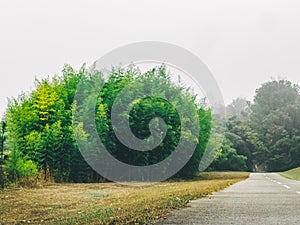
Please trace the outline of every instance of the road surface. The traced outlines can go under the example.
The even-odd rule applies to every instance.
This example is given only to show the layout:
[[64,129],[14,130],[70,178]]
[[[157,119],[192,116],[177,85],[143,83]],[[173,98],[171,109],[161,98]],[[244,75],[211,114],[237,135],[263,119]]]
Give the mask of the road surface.
[[284,178],[278,174],[270,173],[252,173],[247,180],[237,183],[224,190],[205,198],[193,201],[189,204],[191,207],[186,208],[172,212],[167,218],[157,223],[161,225],[166,224],[186,224],[225,225],[229,224],[246,225],[266,225],[270,224],[291,225],[300,225],[300,181],[295,181]]

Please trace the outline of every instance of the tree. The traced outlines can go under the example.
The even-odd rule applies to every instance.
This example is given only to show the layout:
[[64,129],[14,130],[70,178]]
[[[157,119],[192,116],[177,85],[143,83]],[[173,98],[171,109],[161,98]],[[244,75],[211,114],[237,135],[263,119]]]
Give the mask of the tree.
[[[28,95],[22,94],[16,99],[11,99],[6,113],[8,133],[9,134],[8,143],[8,148],[10,151],[10,171],[15,171],[16,165],[20,157],[26,161],[31,161],[37,165],[39,170],[43,170],[46,176],[47,170],[56,181],[73,181],[70,174],[72,160],[71,156],[73,151],[75,141],[73,137],[72,122],[72,115],[73,99],[76,89],[77,84],[81,79],[84,68],[77,73],[68,66],[65,66],[62,77],[55,76],[52,80],[44,79],[41,81],[36,80],[36,88]],[[12,175],[10,179],[15,179],[16,175]],[[73,157],[79,157],[79,160],[85,161],[77,155]]]
[[249,118],[251,111],[250,107],[251,105],[250,101],[249,101],[244,98],[236,98],[238,99],[234,99],[231,104],[229,104],[226,108],[226,113],[229,115],[236,117],[237,120],[242,121],[247,121]]
[[273,81],[263,84],[260,88],[256,90],[256,94],[254,99],[254,103],[251,108],[252,109],[251,120],[251,127],[258,135],[258,139],[264,146],[252,154],[256,155],[255,159],[260,167],[270,171],[279,171],[289,169],[295,166],[299,166],[297,158],[294,157],[298,155],[299,149],[295,148],[297,137],[300,133],[299,127],[300,127],[300,104],[299,85],[293,85],[290,81],[283,80]]
[[226,141],[225,141],[222,146],[215,159],[210,168],[214,170],[225,171],[243,171],[247,170],[247,166],[246,163],[247,157],[242,155],[237,154],[236,150],[230,146],[230,143],[226,143]]
[[0,122],[0,183],[1,189],[4,189],[5,181],[4,166],[5,162],[4,149],[4,145],[6,138],[6,123],[4,120]]
[[10,153],[7,163],[7,168],[9,175],[10,181],[17,182],[27,185],[28,184],[32,184],[32,182],[35,182],[38,175],[38,167],[36,163],[35,163],[27,157],[22,154],[22,153],[15,149]]
[[[185,177],[194,175],[198,170],[201,157],[205,149],[209,137],[211,125],[211,119],[210,110],[206,110],[204,105],[196,105],[195,96],[191,95],[188,89],[176,85],[171,82],[165,67],[163,67],[153,69],[143,74],[134,68],[124,69],[115,69],[103,87],[98,98],[96,118],[96,124],[99,135],[104,144],[113,156],[123,162],[138,166],[149,165],[156,164],[169,156],[176,149],[181,133],[181,122],[187,123],[186,127],[192,127],[187,124],[199,118],[200,130],[200,137],[192,131],[183,133],[187,149],[193,143],[199,141],[198,146],[185,167],[178,172],[177,176]],[[157,147],[151,151],[146,151],[142,152],[131,149],[125,145],[116,137],[114,128],[112,124],[111,111],[113,105],[120,104],[122,108],[124,104],[124,99],[130,99],[139,94],[146,97],[136,99],[131,103],[131,110],[129,114],[119,114],[119,120],[121,121],[122,117],[129,118],[130,127],[132,132],[138,139],[151,141],[149,127],[150,121],[154,118],[159,117],[163,119],[166,125],[166,135]],[[161,132],[163,129],[157,121],[152,124],[154,129]],[[178,108],[182,109],[184,118],[179,118],[177,110]],[[194,107],[198,109],[198,116],[196,111],[194,116],[190,107]],[[122,100],[115,100],[122,90]],[[119,124],[118,129],[126,127]],[[123,88],[130,86],[124,93]],[[189,119],[193,115],[195,118]],[[169,99],[169,101],[164,100]]]

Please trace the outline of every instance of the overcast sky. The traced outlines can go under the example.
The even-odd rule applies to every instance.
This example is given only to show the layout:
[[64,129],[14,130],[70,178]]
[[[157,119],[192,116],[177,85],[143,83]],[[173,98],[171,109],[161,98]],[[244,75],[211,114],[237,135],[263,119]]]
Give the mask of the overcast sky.
[[47,1],[33,0],[19,1],[9,0],[0,0],[0,71],[1,75],[0,88],[0,113],[3,113],[8,97],[16,96],[23,91],[29,91],[33,86],[35,77],[41,78],[60,73],[64,64],[67,63],[78,69],[83,63],[90,64],[106,53],[115,48],[129,43],[148,40],[163,41],[179,45],[189,50],[198,56],[209,68],[215,77],[222,92],[226,104],[236,97],[245,97],[252,100],[256,89],[262,83],[277,77],[282,77],[300,84],[300,1],[294,0],[251,0],[247,1],[237,0],[203,1],[179,0],[121,0],[117,1],[109,0],[74,0],[70,1],[56,0]]

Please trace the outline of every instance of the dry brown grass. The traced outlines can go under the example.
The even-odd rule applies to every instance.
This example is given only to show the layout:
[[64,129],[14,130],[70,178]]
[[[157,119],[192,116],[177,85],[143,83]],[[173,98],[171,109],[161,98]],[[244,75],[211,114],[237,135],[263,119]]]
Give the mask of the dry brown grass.
[[89,184],[58,184],[47,186],[40,188],[6,190],[0,194],[1,203],[0,210],[0,224],[22,224],[26,223],[35,224],[137,224],[150,224],[162,217],[172,210],[186,205],[188,201],[208,195],[213,192],[223,189],[232,184],[248,177],[249,173],[204,173],[200,175],[201,179],[190,181],[170,181],[142,187],[126,186],[113,183]]

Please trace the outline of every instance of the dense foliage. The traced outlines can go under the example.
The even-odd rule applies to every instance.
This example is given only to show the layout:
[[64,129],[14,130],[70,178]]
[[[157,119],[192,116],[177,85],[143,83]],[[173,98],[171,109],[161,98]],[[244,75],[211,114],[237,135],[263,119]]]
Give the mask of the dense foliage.
[[[253,104],[243,99],[238,99],[226,108],[228,109],[226,140],[225,146],[229,144],[232,149],[235,149],[237,154],[245,157],[245,161],[248,170],[263,171],[281,171],[300,166],[300,97],[298,85],[294,85],[290,82],[285,80],[267,82],[257,89]],[[217,158],[215,162],[215,168],[228,169],[236,170],[236,162],[227,166],[222,166],[225,162]],[[241,171],[245,166],[241,164],[239,168]]]
[[264,144],[261,147],[256,149],[253,153],[254,155],[254,159],[259,166],[268,171],[280,171],[289,169],[300,166],[300,102],[299,85],[293,85],[290,81],[281,80],[279,81],[274,81],[263,84],[260,88],[256,90],[256,94],[252,108],[251,123],[251,127],[257,134],[258,140]]
[[[136,137],[143,139],[149,137],[149,122],[156,117],[163,118],[167,126],[167,133],[161,144],[151,152],[140,152],[129,149],[116,138],[111,121],[111,109],[116,97],[125,86],[141,78],[147,81],[141,89],[142,91],[151,86],[145,84],[154,83],[149,91],[156,94],[159,90],[154,87],[163,86],[164,92],[159,93],[173,99],[172,103],[188,108],[190,104],[197,108],[197,113],[199,117],[200,137],[198,142],[198,136],[192,136],[190,132],[185,134],[186,142],[194,138],[198,143],[196,150],[190,160],[182,170],[178,172],[177,176],[185,177],[195,174],[198,170],[199,163],[208,141],[211,125],[210,111],[203,105],[196,103],[196,97],[190,94],[188,89],[172,83],[164,67],[153,69],[142,75],[136,68],[114,69],[106,81],[101,73],[89,74],[83,66],[78,73],[69,66],[65,66],[62,76],[56,76],[52,79],[37,80],[35,88],[31,93],[21,95],[16,99],[11,99],[5,116],[7,137],[6,144],[8,155],[5,168],[8,173],[8,179],[14,181],[39,175],[44,180],[53,179],[57,182],[96,182],[102,179],[84,160],[75,141],[74,130],[75,128],[81,139],[93,142],[85,131],[86,124],[73,122],[73,111],[78,110],[76,101],[73,101],[79,82],[83,83],[82,88],[87,91],[91,86],[95,77],[100,77],[103,87],[97,97],[95,112],[96,127],[99,136],[112,155],[121,161],[135,165],[148,165],[156,163],[170,155],[178,142],[181,129],[181,122],[176,110],[173,105],[161,98],[150,97],[136,100],[129,115],[131,128]],[[85,90],[81,99],[85,99],[86,107],[89,107],[91,96],[85,96]],[[132,93],[136,92],[137,87],[132,88]]]
[[[80,139],[90,143],[96,142],[86,131],[89,126],[94,126],[104,145],[115,158],[121,161],[132,165],[141,166],[153,165],[165,159],[174,151],[182,135],[185,142],[186,148],[190,148],[192,143],[196,141],[196,149],[188,162],[175,176],[184,178],[192,176],[198,171],[199,164],[208,142],[212,126],[211,110],[207,109],[204,103],[197,103],[196,96],[192,95],[189,90],[178,84],[171,82],[165,67],[155,68],[143,74],[137,68],[131,67],[124,69],[114,69],[106,79],[99,71],[94,74],[88,73],[84,66],[77,72],[69,66],[64,66],[62,76],[56,76],[52,79],[36,80],[35,89],[30,93],[21,95],[16,99],[11,99],[0,129],[0,184],[2,189],[6,180],[12,181],[36,179],[51,180],[58,182],[97,182],[104,179],[87,164],[78,148],[76,140]],[[281,171],[300,166],[300,100],[299,87],[285,80],[267,82],[257,89],[253,103],[239,98],[227,107],[225,138],[209,170]],[[159,135],[165,128],[165,136],[158,136],[160,143],[153,151],[137,151],[125,145],[115,134],[116,128],[112,122],[112,109],[116,102],[122,103],[145,91],[147,95],[130,102],[131,108],[129,113],[122,114],[118,116],[129,118],[130,129],[136,138],[153,142],[151,130],[157,130]],[[189,128],[190,118],[198,119],[199,127],[198,132],[182,132],[182,122]],[[90,110],[92,114],[80,113],[83,123],[74,121],[74,111],[81,112]],[[95,84],[100,85],[102,90],[92,97],[87,90],[94,88]],[[84,100],[83,105],[73,100],[76,93],[80,93],[80,99]],[[196,114],[192,114],[191,106],[196,108]],[[164,124],[154,118],[163,118]],[[184,111],[181,119],[178,110]],[[81,90],[77,91],[79,82]],[[93,98],[97,100],[93,106]],[[92,150],[90,157],[94,157]],[[91,117],[94,111],[95,118]],[[118,98],[123,95],[123,100]]]

